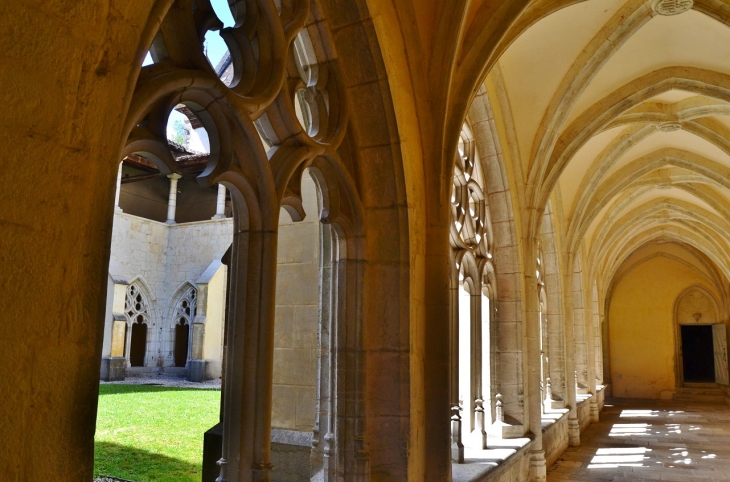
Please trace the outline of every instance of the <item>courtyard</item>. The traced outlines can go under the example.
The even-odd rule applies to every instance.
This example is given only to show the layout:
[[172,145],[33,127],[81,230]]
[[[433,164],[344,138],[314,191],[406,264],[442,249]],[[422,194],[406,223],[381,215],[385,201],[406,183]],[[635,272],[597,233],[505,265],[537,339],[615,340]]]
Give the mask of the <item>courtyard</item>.
[[197,384],[207,388],[189,388],[190,384],[177,383],[154,378],[146,381],[132,380],[136,384],[101,384],[100,389],[99,404],[95,440],[95,460],[94,477],[111,476],[138,482],[200,482],[202,465],[203,433],[218,422],[220,407],[220,389],[214,383]]

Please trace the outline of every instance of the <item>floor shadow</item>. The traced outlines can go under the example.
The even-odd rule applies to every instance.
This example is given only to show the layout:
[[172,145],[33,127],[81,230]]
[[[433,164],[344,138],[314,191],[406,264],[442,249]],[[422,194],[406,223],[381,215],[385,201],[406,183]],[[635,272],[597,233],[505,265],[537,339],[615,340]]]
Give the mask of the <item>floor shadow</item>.
[[94,473],[95,477],[104,475],[126,479],[135,482],[199,482],[201,478],[202,468],[199,464],[193,464],[177,459],[123,445],[106,442],[95,442],[95,462]]

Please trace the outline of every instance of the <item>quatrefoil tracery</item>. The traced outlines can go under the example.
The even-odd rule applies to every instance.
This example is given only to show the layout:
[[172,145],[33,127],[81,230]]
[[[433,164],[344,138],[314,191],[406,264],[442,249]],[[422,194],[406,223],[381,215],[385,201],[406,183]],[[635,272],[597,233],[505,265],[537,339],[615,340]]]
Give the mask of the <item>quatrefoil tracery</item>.
[[148,319],[148,303],[140,289],[136,284],[132,284],[127,289],[125,300],[125,313],[130,323],[147,323]]
[[452,213],[451,240],[452,247],[458,250],[467,250],[472,252],[475,257],[491,258],[492,240],[492,235],[487,202],[482,184],[483,176],[476,157],[474,141],[461,138],[455,164],[452,189],[451,206]]
[[[304,169],[318,163],[329,183],[351,182],[337,151],[347,130],[347,112],[344,86],[336,55],[332,50],[321,12],[316,2],[288,0],[229,0],[228,5],[234,20],[234,26],[224,28],[208,0],[178,0],[169,10],[150,48],[155,63],[144,67],[140,75],[127,122],[128,142],[123,155],[135,154],[150,160],[164,173],[176,172],[176,165],[169,152],[166,130],[167,119],[175,106],[183,103],[198,116],[209,135],[211,147],[208,164],[199,180],[209,185],[232,178],[225,173],[234,173],[244,182],[254,186],[261,183],[262,171],[270,170],[275,183],[279,202],[293,205],[298,211],[301,197],[299,183]],[[209,30],[218,30],[230,53],[233,74],[226,86],[203,52],[203,39]],[[351,217],[353,213],[344,213],[328,208],[331,215]],[[259,197],[268,195],[261,192],[262,187],[254,187],[253,192]],[[322,164],[331,164],[335,169],[328,169]]]

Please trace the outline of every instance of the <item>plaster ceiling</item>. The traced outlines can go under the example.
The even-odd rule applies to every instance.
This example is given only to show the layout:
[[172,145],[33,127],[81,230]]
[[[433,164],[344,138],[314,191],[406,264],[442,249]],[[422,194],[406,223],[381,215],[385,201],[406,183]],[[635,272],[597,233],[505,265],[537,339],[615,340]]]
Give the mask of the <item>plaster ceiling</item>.
[[579,2],[564,0],[562,8],[545,8],[543,18],[515,23],[526,30],[511,33],[515,39],[501,56],[496,67],[504,90],[492,89],[495,103],[511,111],[502,118],[511,122],[518,154],[522,162],[528,202],[543,206],[550,200],[562,203],[564,244],[571,253],[583,252],[592,265],[602,267],[592,274],[608,284],[619,268],[615,260],[625,260],[652,239],[668,240],[691,248],[717,263],[726,278],[730,273],[730,226],[726,221],[730,208],[730,80],[730,27],[717,19],[730,18],[730,0],[695,0],[691,10],[672,16],[658,15],[651,0],[607,0]]

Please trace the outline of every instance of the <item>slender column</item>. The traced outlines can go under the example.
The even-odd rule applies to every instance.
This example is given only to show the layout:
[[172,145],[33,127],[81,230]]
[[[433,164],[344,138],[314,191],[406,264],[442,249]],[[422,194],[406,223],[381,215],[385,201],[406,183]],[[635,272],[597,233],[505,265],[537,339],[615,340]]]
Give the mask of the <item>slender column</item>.
[[[464,447],[462,439],[462,408],[459,403],[459,329],[460,317],[459,308],[460,296],[459,275],[451,273],[452,281],[450,293],[451,297],[451,307],[450,362],[451,378],[450,391],[451,423],[451,461],[458,463],[464,463]],[[452,250],[451,261],[451,266],[455,266],[455,258]]]
[[225,219],[225,207],[226,189],[223,184],[218,184],[218,193],[217,198],[216,213],[211,219],[215,220],[218,219]]
[[176,212],[177,186],[178,180],[182,177],[178,174],[171,174],[167,176],[170,180],[170,187],[168,205],[168,210],[166,224],[176,224],[175,218]]
[[227,347],[224,385],[222,458],[219,462],[221,470],[218,482],[269,482],[272,467],[270,463],[273,359],[274,318],[277,235],[275,229],[257,228],[252,230],[236,226],[231,253],[229,316],[226,331]]
[[589,301],[584,308],[586,325],[586,337],[587,367],[588,376],[587,380],[589,392],[592,396],[589,402],[590,408],[591,422],[595,423],[599,421],[597,401],[597,393],[595,365],[596,355],[595,345],[594,304],[594,294],[592,288],[585,292],[591,294],[585,298]]
[[580,428],[577,410],[577,402],[575,372],[575,350],[574,321],[573,317],[574,311],[574,298],[573,288],[574,266],[573,253],[568,253],[566,257],[566,266],[563,272],[564,327],[565,366],[566,380],[565,387],[567,394],[567,403],[569,410],[568,426],[569,444],[574,447],[580,446]]
[[536,273],[536,262],[537,256],[535,239],[525,239],[527,258],[525,276],[526,308],[526,343],[528,364],[527,395],[529,429],[532,434],[532,442],[530,452],[530,481],[535,482],[544,482],[546,478],[546,462],[542,439],[542,411],[543,403],[540,387],[541,378],[540,329],[540,323],[539,306]]
[[120,194],[121,186],[122,172],[123,162],[120,162],[119,165],[116,185],[115,202],[115,212],[123,212],[119,205]]
[[485,381],[487,374],[483,373],[482,357],[490,355],[482,353],[483,345],[483,326],[482,291],[483,287],[481,280],[471,297],[471,351],[470,355],[471,363],[471,391],[473,402],[466,406],[470,411],[467,415],[469,420],[473,419],[474,424],[470,436],[470,443],[473,448],[486,449],[487,445],[487,439],[484,403],[486,392]]

